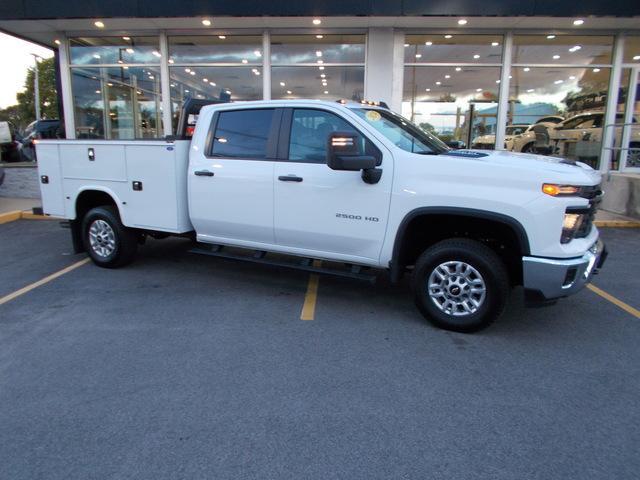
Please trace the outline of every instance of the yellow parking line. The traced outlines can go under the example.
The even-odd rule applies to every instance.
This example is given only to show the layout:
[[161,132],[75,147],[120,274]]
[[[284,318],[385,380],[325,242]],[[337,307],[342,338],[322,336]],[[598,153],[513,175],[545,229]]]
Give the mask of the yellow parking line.
[[89,257],[75,263],[44,278],[22,288],[10,294],[0,298],[0,306],[49,282],[67,273],[84,265],[90,261]]
[[629,305],[613,296],[597,287],[591,284],[587,284],[587,288],[603,298],[614,304],[625,311],[636,317],[640,319],[640,310],[637,309]]
[[[315,314],[315,310],[317,299],[317,294],[319,282],[319,276],[316,274],[311,274],[309,278],[308,285],[300,318],[302,320],[314,320]],[[321,266],[321,261],[315,260],[312,265],[317,267]]]

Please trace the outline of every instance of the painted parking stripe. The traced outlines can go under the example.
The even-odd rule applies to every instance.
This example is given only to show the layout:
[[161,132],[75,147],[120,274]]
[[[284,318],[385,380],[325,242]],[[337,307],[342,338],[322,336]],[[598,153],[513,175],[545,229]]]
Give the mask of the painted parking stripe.
[[637,309],[629,305],[613,296],[597,287],[592,284],[588,284],[587,288],[608,301],[614,304],[623,310],[636,317],[640,319],[640,310]]
[[[316,274],[311,274],[309,278],[306,294],[300,318],[302,320],[314,320],[317,298],[317,294],[319,282],[319,276]],[[313,262],[313,266],[320,267],[322,262],[317,260]]]
[[88,263],[91,259],[85,258],[61,270],[41,279],[14,292],[1,298],[0,299],[0,305],[2,305],[49,282]]

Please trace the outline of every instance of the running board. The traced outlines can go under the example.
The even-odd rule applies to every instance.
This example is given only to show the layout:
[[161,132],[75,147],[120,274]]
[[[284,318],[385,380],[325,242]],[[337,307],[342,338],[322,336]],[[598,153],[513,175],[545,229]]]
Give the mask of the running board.
[[357,267],[349,265],[349,270],[343,270],[323,267],[314,265],[313,259],[309,258],[303,258],[297,263],[268,259],[266,251],[252,251],[251,255],[242,255],[224,251],[224,247],[221,245],[198,244],[201,245],[188,251],[191,253],[209,256],[232,260],[242,261],[306,271],[324,275],[331,275],[346,278],[361,280],[368,282],[372,284],[376,282],[377,275],[363,272],[367,267]]

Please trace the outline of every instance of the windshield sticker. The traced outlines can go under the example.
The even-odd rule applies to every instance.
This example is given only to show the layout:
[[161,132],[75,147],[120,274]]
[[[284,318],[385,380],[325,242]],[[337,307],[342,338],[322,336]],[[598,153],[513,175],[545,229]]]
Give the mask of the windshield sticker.
[[366,112],[366,118],[368,121],[375,122],[379,121],[382,118],[379,112],[372,110],[370,110]]

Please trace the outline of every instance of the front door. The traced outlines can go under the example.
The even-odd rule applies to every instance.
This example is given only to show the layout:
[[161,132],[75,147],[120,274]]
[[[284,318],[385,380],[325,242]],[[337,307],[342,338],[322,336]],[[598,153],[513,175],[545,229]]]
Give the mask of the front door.
[[191,149],[189,169],[189,203],[191,219],[200,241],[225,243],[228,238],[232,243],[252,245],[256,243],[274,244],[273,217],[273,187],[275,144],[280,121],[280,110],[268,109],[247,109],[221,110],[214,115],[207,145],[199,150]]
[[360,171],[334,171],[326,165],[328,135],[334,131],[357,131],[351,124],[335,113],[320,109],[297,108],[284,110],[280,154],[282,161],[276,163],[274,176],[275,210],[275,238],[278,245],[298,249],[300,254],[316,255],[331,258],[374,263],[378,260],[384,238],[391,191],[393,162],[387,149],[360,134],[360,147],[363,154],[373,154],[378,158],[379,166],[383,171],[380,181],[375,184],[367,184],[362,180]]

